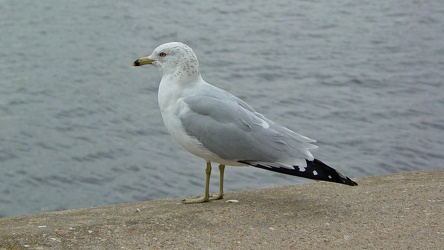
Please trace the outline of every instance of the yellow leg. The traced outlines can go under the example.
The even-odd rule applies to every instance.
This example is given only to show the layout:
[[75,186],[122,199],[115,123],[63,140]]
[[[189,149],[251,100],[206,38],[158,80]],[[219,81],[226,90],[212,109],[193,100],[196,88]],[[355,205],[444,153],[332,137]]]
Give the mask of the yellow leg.
[[185,204],[199,203],[208,202],[210,197],[209,192],[209,187],[211,172],[211,162],[207,162],[206,168],[205,173],[206,171],[206,178],[204,195],[196,198],[194,198],[185,199],[181,202]]
[[224,195],[223,190],[224,175],[225,165],[220,164],[219,166],[220,176],[220,180],[219,193],[217,194],[211,195],[210,198],[212,200],[222,199]]

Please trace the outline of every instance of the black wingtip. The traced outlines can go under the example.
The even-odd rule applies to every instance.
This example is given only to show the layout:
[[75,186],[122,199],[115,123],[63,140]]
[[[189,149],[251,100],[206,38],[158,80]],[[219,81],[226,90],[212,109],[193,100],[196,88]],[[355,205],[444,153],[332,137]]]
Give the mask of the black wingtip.
[[267,170],[281,173],[296,176],[312,179],[339,183],[351,186],[357,186],[358,184],[354,181],[330,167],[321,161],[316,159],[312,161],[306,160],[307,166],[304,168],[299,168],[298,166],[294,166],[293,169],[288,168],[283,166],[279,164],[262,162],[248,161],[240,161],[238,162]]
[[313,171],[316,171],[318,175],[320,180],[335,182],[351,186],[359,186],[356,182],[352,180],[348,177],[340,173],[336,170],[327,165],[321,161],[316,159],[312,161],[306,160],[307,166],[307,167],[306,171],[309,173]]
[[345,182],[344,180],[344,184],[351,186],[358,186],[358,184],[354,181],[349,178],[350,177],[346,177]]

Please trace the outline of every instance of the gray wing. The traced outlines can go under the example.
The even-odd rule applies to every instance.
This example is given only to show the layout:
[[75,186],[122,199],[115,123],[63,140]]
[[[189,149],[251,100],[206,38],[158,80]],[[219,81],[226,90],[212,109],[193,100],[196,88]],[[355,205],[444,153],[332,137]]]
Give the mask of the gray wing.
[[266,118],[252,108],[245,102],[225,91],[210,85],[206,85],[191,95],[184,97],[183,101],[188,105],[189,111],[181,113],[179,117],[185,130],[190,136],[194,137],[208,149],[223,159],[234,161],[239,161],[243,160],[263,162],[276,162],[291,166],[298,165],[305,165],[305,159],[313,160],[313,155],[307,150],[318,147],[310,143],[315,141],[294,132]]

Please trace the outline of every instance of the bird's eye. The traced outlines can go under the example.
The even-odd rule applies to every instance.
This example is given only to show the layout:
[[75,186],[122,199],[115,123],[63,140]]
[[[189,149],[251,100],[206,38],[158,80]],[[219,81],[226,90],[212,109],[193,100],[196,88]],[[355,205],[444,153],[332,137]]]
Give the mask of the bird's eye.
[[166,53],[162,52],[160,53],[159,54],[160,57],[165,57],[166,55]]

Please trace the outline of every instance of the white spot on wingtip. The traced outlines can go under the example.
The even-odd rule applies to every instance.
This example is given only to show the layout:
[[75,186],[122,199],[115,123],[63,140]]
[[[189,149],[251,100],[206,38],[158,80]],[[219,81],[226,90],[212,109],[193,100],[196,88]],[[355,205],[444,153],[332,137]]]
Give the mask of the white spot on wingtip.
[[327,176],[329,177],[327,178],[332,179],[332,176],[330,175]]
[[318,174],[316,170],[313,170],[313,175],[317,176]]
[[306,168],[301,166],[298,166],[300,172],[305,172],[306,170]]

